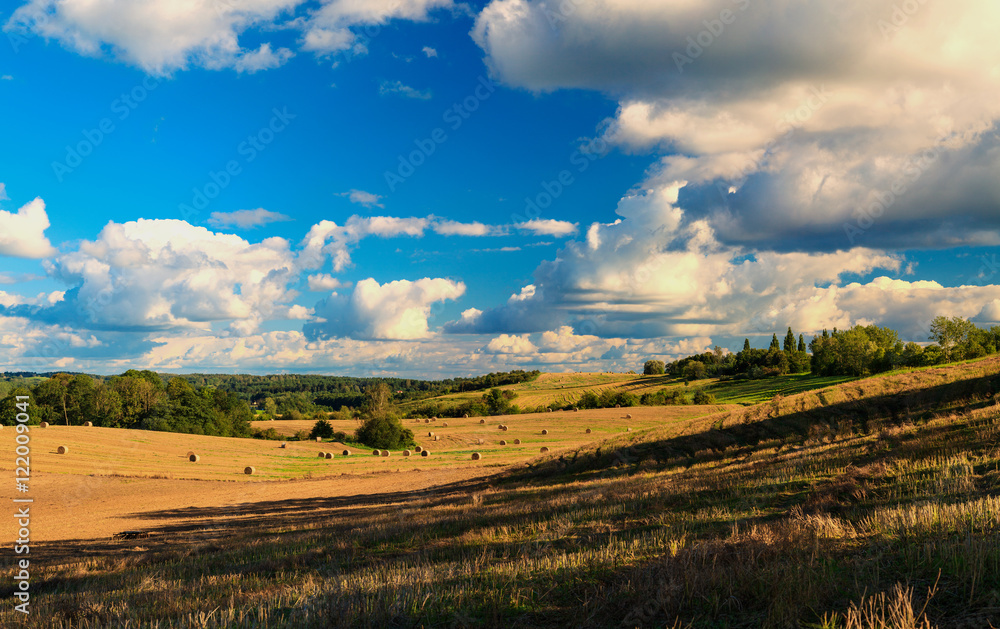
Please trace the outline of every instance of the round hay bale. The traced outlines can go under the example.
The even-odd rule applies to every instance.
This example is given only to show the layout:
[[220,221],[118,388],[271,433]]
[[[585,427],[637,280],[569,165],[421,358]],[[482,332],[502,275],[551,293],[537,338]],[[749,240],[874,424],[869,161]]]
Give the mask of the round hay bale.
[[615,407],[616,409],[621,408],[620,404],[616,404]]
[[421,456],[424,457],[429,457],[430,453],[429,450],[425,449],[421,451]]
[[544,446],[540,448],[540,452],[542,453],[546,453],[549,452],[549,448]]
[[67,454],[69,450],[68,451],[68,447],[64,446],[60,445],[62,446],[58,446],[57,451],[58,454]]
[[546,412],[553,412],[553,409],[552,408],[548,408],[547,407]]
[[481,424],[485,424],[486,422],[486,420],[484,419],[482,419],[478,422]]
[[425,423],[430,423],[430,420],[429,419],[425,419],[424,422]]
[[391,454],[389,450],[383,450],[381,456],[384,458],[390,457]]
[[84,423],[85,428],[86,427],[92,427],[94,422],[88,421]]
[[575,412],[579,412],[579,409],[577,408],[573,408],[574,413]]
[[626,427],[626,432],[631,432],[631,428],[630,427]]
[[316,437],[315,440],[317,442],[322,442],[322,438],[320,437]]
[[255,468],[252,466],[249,466],[245,467],[244,472],[247,475],[253,475],[255,472]]
[[484,444],[484,440],[482,438],[478,438],[477,441],[477,445],[480,445]]
[[448,423],[447,422],[443,422],[442,425],[444,427],[448,427]]
[[432,423],[433,422],[436,422],[438,418],[435,416],[431,418]]
[[519,445],[521,444],[521,440],[519,439],[515,439],[514,442],[515,445]]
[[186,454],[187,457],[193,456],[195,454],[194,452],[189,450]]
[[585,432],[587,434],[591,434],[592,432],[593,431],[589,428],[587,428]]
[[371,453],[375,456],[381,456],[381,454],[380,450],[376,449]]
[[504,425],[502,423],[497,425],[499,430],[503,430],[504,429]]
[[463,414],[463,418],[467,418],[469,417],[468,413],[464,413],[466,414]]
[[333,457],[333,453],[331,452],[327,452],[325,456],[326,459],[332,459]]
[[351,456],[351,452],[349,449],[345,449],[342,453],[343,456]]
[[402,456],[407,457],[411,456],[412,452],[408,449],[407,449],[402,452]]
[[435,433],[433,432],[428,432],[427,435],[429,437],[434,437]]
[[479,460],[482,458],[480,453],[476,452],[474,452],[473,454],[472,452],[471,459],[474,460]]
[[626,419],[632,419],[632,415],[630,414],[626,414]]
[[543,429],[541,432],[542,435],[546,435],[548,434],[548,430],[547,429]]
[[435,435],[433,438],[434,441],[438,441],[439,440],[439,436]]
[[40,425],[41,428],[46,428],[49,426],[48,422],[41,422]]
[[421,453],[423,449],[421,446],[416,446],[415,448],[415,452],[417,453]]
[[195,454],[191,454],[188,458],[190,462],[197,462],[201,459],[200,458],[199,456]]
[[285,442],[283,442],[280,444],[280,448],[287,448],[287,443]]
[[499,445],[504,446],[508,445],[507,444],[506,440],[501,440],[499,443]]
[[318,458],[324,458],[326,457],[326,453],[324,452],[319,452],[318,454]]
[[509,429],[510,428],[506,425],[503,426],[503,431],[508,431]]

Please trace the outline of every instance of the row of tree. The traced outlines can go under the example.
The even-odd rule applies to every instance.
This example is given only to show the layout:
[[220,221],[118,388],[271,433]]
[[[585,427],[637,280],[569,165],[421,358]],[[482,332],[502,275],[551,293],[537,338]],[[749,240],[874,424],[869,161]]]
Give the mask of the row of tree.
[[936,341],[924,347],[912,341],[904,344],[897,332],[887,327],[857,325],[847,330],[824,330],[807,344],[802,333],[797,337],[789,327],[782,344],[774,333],[769,349],[751,348],[747,338],[742,351],[732,354],[717,346],[712,351],[686,357],[670,363],[652,359],[645,363],[644,373],[648,375],[663,374],[693,380],[709,377],[736,377],[759,378],[786,374],[811,372],[821,375],[863,376],[903,367],[918,367],[980,357],[996,353],[1000,347],[1000,325],[983,330],[967,319],[938,316],[930,326],[930,340]]
[[175,377],[166,382],[157,374],[151,371],[130,370],[101,382],[85,374],[57,374],[32,387],[18,386],[8,393],[0,409],[0,421],[6,425],[14,425],[16,412],[13,402],[19,394],[30,397],[32,423],[46,422],[63,425],[82,425],[89,421],[98,426],[121,428],[136,428],[221,436],[249,436],[252,413],[247,403],[234,394],[211,387],[195,388],[183,378]]
[[479,376],[432,381],[403,378],[358,378],[354,377],[288,374],[258,376],[245,374],[192,374],[180,376],[196,387],[212,387],[230,392],[262,408],[270,398],[275,405],[277,414],[282,415],[292,410],[307,414],[319,407],[328,410],[338,410],[342,407],[360,408],[365,402],[367,389],[379,383],[386,384],[398,401],[418,400],[451,393],[482,390],[529,381],[538,377],[539,371],[516,370],[509,372],[497,372]]

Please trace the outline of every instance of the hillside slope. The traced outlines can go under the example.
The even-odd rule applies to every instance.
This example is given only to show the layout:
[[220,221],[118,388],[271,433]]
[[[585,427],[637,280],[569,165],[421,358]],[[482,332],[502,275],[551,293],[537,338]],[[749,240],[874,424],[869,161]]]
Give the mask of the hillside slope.
[[[104,627],[196,627],[449,627],[454,626],[519,627],[984,627],[1000,625],[1000,406],[1000,357],[967,364],[856,381],[669,426],[654,427],[551,453],[489,479],[420,490],[315,503],[247,503],[230,524],[216,509],[214,531],[160,539],[157,546],[123,557],[122,548],[81,548],[87,559],[39,568],[38,609],[25,626]],[[12,620],[10,609],[0,610],[0,623]]]

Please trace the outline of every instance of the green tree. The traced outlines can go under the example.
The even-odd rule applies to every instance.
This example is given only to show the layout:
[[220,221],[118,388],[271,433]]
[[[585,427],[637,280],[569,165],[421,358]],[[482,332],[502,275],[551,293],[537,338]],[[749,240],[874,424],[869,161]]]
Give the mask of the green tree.
[[783,347],[783,351],[790,353],[796,351],[796,342],[795,337],[790,326],[788,329],[784,340]]
[[949,318],[942,316],[938,316],[931,322],[930,333],[930,338],[938,343],[942,351],[948,360],[958,359],[956,348],[966,344],[975,335],[977,328],[971,321],[958,317]]
[[273,397],[266,397],[264,401],[264,414],[270,418],[270,419],[274,419],[277,415],[277,406],[275,401]]
[[516,397],[516,393],[509,391],[504,391],[498,388],[493,388],[481,398],[486,406],[488,414],[493,416],[507,414],[511,411],[511,405],[510,401]]
[[751,348],[750,342],[748,338],[745,338],[744,344],[743,347],[743,351],[749,351]]
[[706,368],[703,362],[695,361],[690,361],[684,368],[684,376],[689,380],[698,380],[706,378]]
[[776,350],[780,350],[780,346],[779,341],[775,333],[772,336],[772,340],[769,347],[769,351],[771,349]]
[[0,424],[8,426],[12,426],[17,425],[16,416],[23,411],[17,407],[17,403],[22,403],[26,400],[18,400],[17,396],[28,396],[28,405],[29,425],[35,425],[39,424],[41,420],[38,415],[37,410],[37,406],[34,397],[28,388],[19,386],[11,390],[3,400],[0,400]]
[[391,397],[392,393],[389,385],[385,382],[380,380],[367,388],[365,392],[366,398],[365,404],[362,408],[362,413],[370,417],[385,417],[391,412]]
[[807,349],[803,334],[800,333],[798,341],[797,351],[801,353],[805,353]]
[[325,420],[321,419],[314,424],[309,436],[310,439],[320,438],[325,439],[329,439],[333,437],[334,431],[332,425]]
[[41,421],[69,425],[69,415],[67,405],[68,388],[72,375],[60,373],[38,384],[34,389],[34,395],[37,402],[37,412]]
[[94,394],[94,413],[95,417],[94,422],[97,425],[107,427],[120,427],[122,418],[122,402],[118,393],[112,388],[102,383],[96,387]]
[[658,360],[646,360],[643,371],[644,375],[661,375],[665,373],[665,362]]
[[374,448],[385,449],[399,449],[415,444],[413,432],[403,426],[396,415],[391,403],[391,389],[384,381],[380,381],[366,389],[366,400],[363,406],[362,415],[365,419],[356,432],[355,439],[359,442]]

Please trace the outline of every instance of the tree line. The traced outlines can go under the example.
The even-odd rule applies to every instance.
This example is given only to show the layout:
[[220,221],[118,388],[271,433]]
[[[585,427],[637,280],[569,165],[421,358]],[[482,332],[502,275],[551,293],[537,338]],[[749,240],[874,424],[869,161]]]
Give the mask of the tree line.
[[904,343],[898,332],[890,328],[873,325],[856,325],[846,330],[824,330],[807,344],[803,335],[796,336],[789,327],[782,343],[774,333],[768,349],[751,348],[749,339],[745,339],[743,350],[734,354],[716,346],[713,351],[690,356],[668,363],[658,360],[646,360],[643,373],[647,375],[667,375],[693,380],[709,377],[754,379],[796,373],[813,373],[826,376],[864,376],[904,367],[919,367],[977,358],[996,353],[1000,347],[1000,325],[988,329],[980,328],[966,318],[938,316],[932,321],[929,332],[930,345],[923,346],[915,342]]
[[0,423],[14,425],[16,410],[14,403],[18,395],[30,397],[32,424],[43,422],[62,425],[84,425],[87,421],[96,426],[119,428],[132,428],[220,436],[249,436],[252,412],[247,402],[232,393],[210,386],[194,387],[183,378],[174,377],[166,381],[150,370],[130,370],[102,381],[85,374],[59,373],[33,386],[16,386],[4,397],[0,411]]

